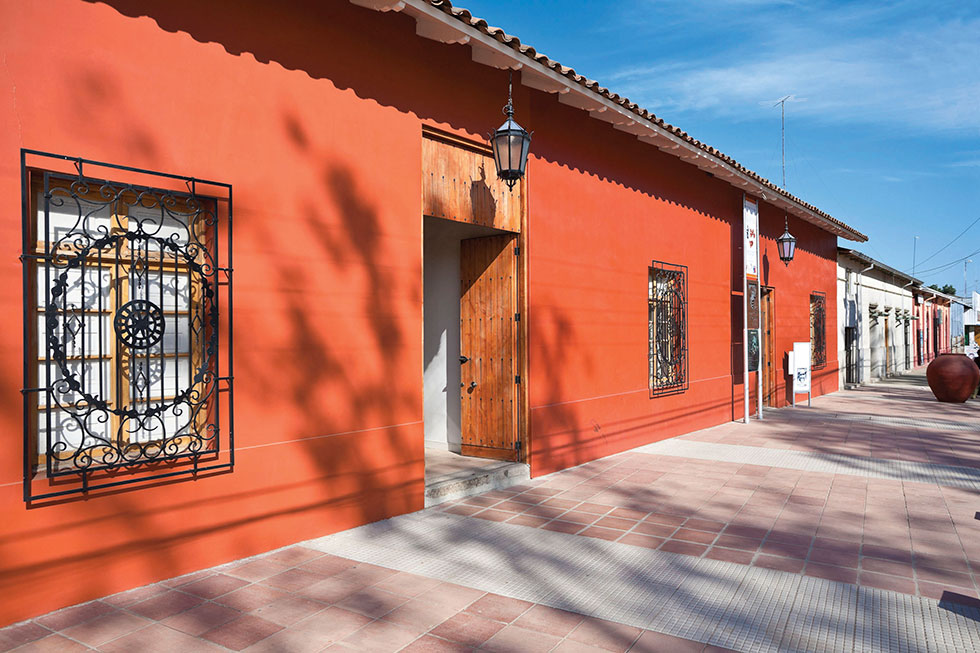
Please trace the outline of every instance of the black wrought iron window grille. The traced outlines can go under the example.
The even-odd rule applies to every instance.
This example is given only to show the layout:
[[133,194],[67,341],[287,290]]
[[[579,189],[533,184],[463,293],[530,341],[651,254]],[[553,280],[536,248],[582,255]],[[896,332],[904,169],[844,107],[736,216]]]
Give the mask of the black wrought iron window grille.
[[811,352],[811,369],[822,369],[826,364],[826,293],[814,290],[810,295],[810,330]]
[[651,397],[684,392],[688,387],[687,282],[687,266],[652,261],[648,274],[649,384]]
[[232,196],[229,184],[22,149],[24,337],[24,499],[28,502],[134,483],[229,470],[234,465],[231,291],[232,287],[231,244]]

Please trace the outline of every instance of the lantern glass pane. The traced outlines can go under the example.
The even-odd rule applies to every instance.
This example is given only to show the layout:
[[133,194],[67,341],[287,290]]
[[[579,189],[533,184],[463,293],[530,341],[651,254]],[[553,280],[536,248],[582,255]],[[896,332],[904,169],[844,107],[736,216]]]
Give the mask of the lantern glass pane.
[[525,133],[523,135],[521,161],[521,168],[522,174],[526,167],[526,165],[529,153],[529,148],[531,140],[530,134]]
[[491,143],[495,164],[498,173],[498,175],[503,168],[502,151],[501,142],[503,139],[499,133],[494,133]]
[[512,170],[519,171],[522,167],[521,163],[522,143],[522,133],[516,129],[510,132],[509,141],[509,147],[510,163],[509,168]]

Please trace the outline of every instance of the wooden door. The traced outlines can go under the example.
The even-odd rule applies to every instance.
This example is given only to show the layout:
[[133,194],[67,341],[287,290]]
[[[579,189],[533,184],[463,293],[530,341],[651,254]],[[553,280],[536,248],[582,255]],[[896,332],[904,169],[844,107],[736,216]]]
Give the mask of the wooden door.
[[517,426],[517,333],[515,315],[517,311],[516,274],[516,234],[465,239],[460,243],[461,297],[460,301],[461,403],[461,451],[463,455],[506,460],[521,460]]
[[779,362],[776,357],[774,330],[773,288],[761,288],[761,326],[762,346],[760,370],[763,375],[763,404],[772,407],[776,407],[776,390],[778,375]]

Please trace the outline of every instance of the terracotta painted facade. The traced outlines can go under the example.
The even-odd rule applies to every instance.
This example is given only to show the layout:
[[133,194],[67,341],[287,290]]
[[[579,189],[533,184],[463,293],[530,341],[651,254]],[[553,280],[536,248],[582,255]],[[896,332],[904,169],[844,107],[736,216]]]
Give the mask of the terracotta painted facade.
[[930,362],[939,354],[952,352],[951,341],[950,319],[951,301],[944,295],[937,295],[928,289],[916,289],[914,293],[913,321],[915,336],[915,356],[918,365],[924,365]]
[[[467,48],[418,38],[410,16],[378,13],[341,2],[217,3],[50,0],[7,3],[0,29],[5,58],[0,74],[0,270],[0,308],[19,325],[0,332],[0,427],[7,441],[0,459],[0,625],[147,583],[423,507],[421,142],[423,125],[478,140],[499,123],[508,73],[474,63]],[[21,147],[228,182],[234,187],[236,460],[234,472],[27,506],[22,499],[22,406],[21,178],[19,164]],[[518,120],[534,133],[527,183],[529,462],[535,477],[663,438],[740,418],[743,411],[741,237],[742,191],[541,92],[514,84]],[[836,236],[790,215],[788,228],[798,239],[796,258],[787,268],[777,258],[774,239],[783,231],[784,212],[761,200],[762,284],[773,288],[777,356],[809,337],[809,293],[826,292],[826,367],[814,372],[814,395],[837,390]],[[652,259],[689,266],[690,387],[679,395],[651,398],[648,391],[647,269]],[[785,373],[780,371],[777,402],[786,405]]]

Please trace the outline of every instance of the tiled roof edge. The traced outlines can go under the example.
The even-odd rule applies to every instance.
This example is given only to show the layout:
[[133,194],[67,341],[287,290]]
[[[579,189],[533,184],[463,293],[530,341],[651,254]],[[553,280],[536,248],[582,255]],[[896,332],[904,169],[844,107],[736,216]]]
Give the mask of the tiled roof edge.
[[439,10],[507,47],[579,85],[611,101],[638,116],[651,122],[688,143],[727,164],[737,171],[852,235],[855,241],[864,242],[869,239],[866,235],[789,192],[742,165],[731,157],[691,136],[679,128],[668,123],[648,110],[600,85],[597,81],[589,79],[577,73],[571,68],[563,65],[538,52],[532,47],[521,43],[518,37],[506,34],[502,29],[489,25],[486,20],[476,17],[467,9],[454,6],[450,0],[424,0],[432,7]]

